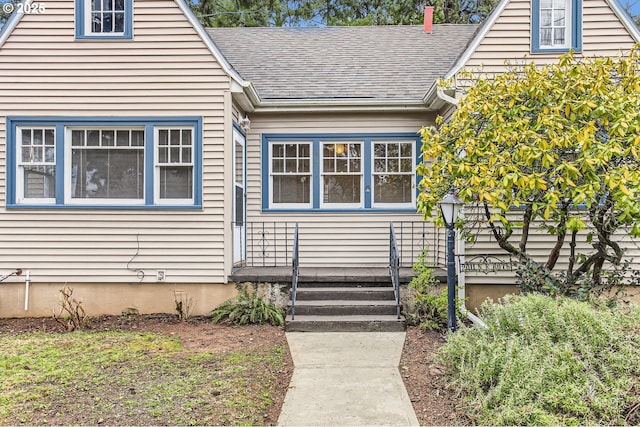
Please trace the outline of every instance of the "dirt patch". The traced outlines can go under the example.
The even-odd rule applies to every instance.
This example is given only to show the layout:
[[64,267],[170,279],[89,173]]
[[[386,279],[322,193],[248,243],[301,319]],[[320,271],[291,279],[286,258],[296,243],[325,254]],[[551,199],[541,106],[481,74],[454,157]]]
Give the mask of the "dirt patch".
[[[92,318],[89,329],[97,331],[133,331],[152,332],[177,338],[185,348],[196,353],[212,352],[217,353],[232,352],[240,348],[249,348],[257,350],[271,348],[276,345],[286,349],[285,364],[278,373],[273,401],[264,413],[264,422],[267,426],[276,424],[293,371],[293,365],[283,329],[270,326],[245,326],[239,327],[213,324],[207,318],[201,317],[192,318],[187,322],[179,322],[175,316],[162,314],[157,315],[105,316]],[[445,341],[441,334],[434,332],[422,333],[419,328],[411,327],[407,331],[400,367],[400,372],[421,425],[462,425],[470,423],[458,406],[458,397],[453,389],[447,387],[442,368],[435,359],[435,352]],[[24,318],[22,319],[0,319],[0,333],[11,334],[36,331],[47,332],[62,332],[62,327],[51,318]],[[86,424],[80,414],[76,420],[71,413],[69,418],[65,419],[66,424]]]
[[421,425],[437,426],[468,425],[470,422],[459,405],[460,400],[455,390],[447,384],[442,367],[436,359],[435,353],[445,342],[444,336],[437,332],[423,332],[417,327],[410,327],[407,331],[400,367],[401,375],[419,421]]

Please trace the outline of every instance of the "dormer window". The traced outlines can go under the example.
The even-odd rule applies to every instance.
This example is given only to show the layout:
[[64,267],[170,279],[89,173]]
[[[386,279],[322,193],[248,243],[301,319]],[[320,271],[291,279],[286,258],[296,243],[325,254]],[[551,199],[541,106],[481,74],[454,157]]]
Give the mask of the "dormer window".
[[76,38],[81,39],[132,39],[133,0],[76,0]]
[[532,52],[536,53],[547,52],[565,52],[571,49],[580,52],[582,45],[582,0],[532,0]]

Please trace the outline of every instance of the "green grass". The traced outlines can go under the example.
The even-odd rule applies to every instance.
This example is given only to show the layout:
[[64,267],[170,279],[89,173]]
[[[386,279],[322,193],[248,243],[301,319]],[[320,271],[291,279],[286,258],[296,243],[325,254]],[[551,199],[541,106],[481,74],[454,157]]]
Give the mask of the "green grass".
[[469,416],[473,422],[485,425],[638,425],[640,420],[640,308],[622,309],[597,308],[585,303],[563,298],[556,299],[539,295],[506,297],[503,304],[484,304],[482,317],[489,327],[485,330],[476,328],[463,328],[450,336],[440,355],[451,378],[465,397]]
[[180,425],[263,424],[264,409],[272,402],[273,380],[284,360],[282,348],[275,347],[263,353],[249,354],[250,349],[221,354],[197,353],[185,350],[177,340],[152,333],[112,332],[76,332],[69,334],[32,333],[17,335],[0,335],[0,425],[32,424],[65,424],[95,425],[99,422],[114,425]]

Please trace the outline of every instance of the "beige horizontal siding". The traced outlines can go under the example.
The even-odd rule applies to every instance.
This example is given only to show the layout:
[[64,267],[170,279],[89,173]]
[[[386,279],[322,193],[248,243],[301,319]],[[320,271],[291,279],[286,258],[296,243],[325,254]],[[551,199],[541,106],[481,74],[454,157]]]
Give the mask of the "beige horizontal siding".
[[230,80],[173,0],[136,0],[134,4],[134,40],[75,40],[74,0],[46,0],[46,14],[25,15],[0,51],[0,203],[5,204],[5,116],[92,116],[109,117],[138,116],[145,117],[188,116],[203,117],[203,209],[199,210],[11,209],[0,209],[0,273],[18,267],[31,270],[35,281],[55,283],[137,283],[139,279],[135,270],[145,271],[143,283],[154,283],[157,269],[167,270],[167,283],[220,283],[225,281],[225,222],[227,206],[224,141],[228,126],[224,118],[225,92],[229,92]]
[[[261,169],[261,136],[266,133],[288,134],[297,133],[324,134],[335,133],[363,133],[416,132],[423,126],[433,124],[434,116],[430,114],[382,113],[356,114],[343,113],[291,114],[250,114],[251,126],[247,138],[247,222],[300,223],[300,266],[388,266],[389,248],[389,223],[395,222],[396,232],[400,236],[400,221],[416,221],[416,226],[425,224],[420,214],[414,213],[308,213],[263,213],[261,205],[262,184]],[[405,228],[404,244],[402,248],[404,264],[410,266],[412,262],[411,255],[415,258],[425,245],[415,237],[412,244],[408,232]],[[442,252],[442,231],[433,231],[433,224],[426,224],[428,235],[425,240],[430,246],[434,257]]]
[[[465,261],[470,261],[473,257],[485,254],[499,254],[498,259],[508,260],[509,256],[504,250],[500,248],[488,227],[484,227],[475,231],[477,238],[474,243],[465,245]],[[556,236],[552,236],[540,229],[541,222],[535,222],[531,227],[527,247],[528,254],[538,262],[546,262],[550,253],[556,242]],[[499,272],[491,272],[487,274],[480,272],[466,272],[466,282],[471,285],[478,284],[515,284],[516,278],[515,271],[503,271]],[[623,230],[619,230],[613,238],[626,250],[625,257],[634,260],[633,269],[640,270],[640,240],[632,238]],[[569,249],[569,242],[570,236],[567,237],[553,272],[566,271],[570,254]],[[595,251],[590,244],[585,241],[584,234],[577,241],[576,253],[590,254]],[[521,229],[517,227],[509,241],[515,246],[519,244]],[[511,213],[510,220],[517,220],[517,214]],[[511,257],[512,261],[517,261],[516,257]],[[470,219],[472,215],[465,215]]]
[[[530,0],[511,0],[464,66],[468,69],[476,71],[480,69],[484,73],[498,72],[506,67],[505,61],[512,64],[519,63],[524,60],[544,64],[557,59],[558,54],[531,53],[531,15]],[[625,51],[630,49],[634,44],[634,40],[612,10],[604,0],[588,0],[583,2],[583,49],[581,53],[583,56],[606,55],[618,55],[621,50]]]

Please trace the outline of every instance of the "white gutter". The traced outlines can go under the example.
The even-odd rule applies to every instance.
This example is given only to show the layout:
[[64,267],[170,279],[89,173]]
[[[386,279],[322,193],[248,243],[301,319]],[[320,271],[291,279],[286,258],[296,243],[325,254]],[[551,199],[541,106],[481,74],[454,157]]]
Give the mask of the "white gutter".
[[380,99],[301,99],[279,100],[262,100],[254,106],[256,111],[269,113],[274,112],[286,112],[290,111],[307,112],[337,112],[360,111],[376,111],[380,112],[389,111],[409,111],[420,112],[431,111],[431,109],[420,100],[412,99],[400,99],[396,100]]
[[436,93],[437,93],[438,98],[452,105],[457,108],[459,105],[459,101],[455,98],[446,94],[439,86]]

